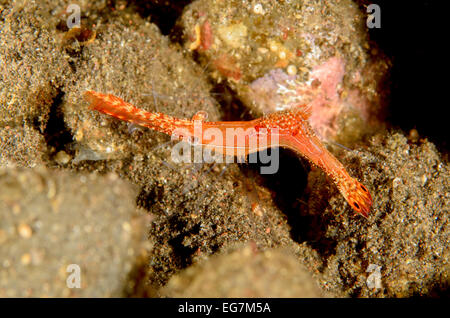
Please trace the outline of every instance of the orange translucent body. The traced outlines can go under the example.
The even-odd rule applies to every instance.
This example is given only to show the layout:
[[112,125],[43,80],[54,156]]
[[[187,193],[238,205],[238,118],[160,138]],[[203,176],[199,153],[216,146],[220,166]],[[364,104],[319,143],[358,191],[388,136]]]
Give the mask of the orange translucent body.
[[[334,182],[351,207],[358,213],[367,217],[372,204],[372,199],[368,190],[360,183],[349,175],[343,165],[327,150],[319,139],[314,133],[308,122],[309,112],[308,107],[299,107],[294,110],[282,111],[249,121],[206,122],[206,113],[202,112],[197,113],[192,119],[179,119],[165,114],[148,112],[138,108],[113,95],[108,95],[92,91],[87,91],[84,96],[90,103],[91,108],[125,121],[150,128],[184,140],[189,140],[197,137],[196,143],[212,148],[217,152],[228,155],[230,154],[230,148],[234,149],[233,156],[244,156],[271,147],[285,147],[295,151],[323,170]],[[214,129],[219,130],[224,137],[230,129],[239,131],[238,137],[245,141],[238,146],[220,138],[213,138],[206,133]],[[196,127],[201,127],[201,132],[196,131]],[[256,139],[258,142],[249,142]]]

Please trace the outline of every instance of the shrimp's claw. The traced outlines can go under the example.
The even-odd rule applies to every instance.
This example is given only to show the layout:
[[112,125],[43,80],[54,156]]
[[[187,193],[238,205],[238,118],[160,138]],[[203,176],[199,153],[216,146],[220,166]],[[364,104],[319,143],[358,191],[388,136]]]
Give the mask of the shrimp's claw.
[[370,193],[365,186],[360,183],[352,178],[346,182],[345,181],[345,186],[341,187],[340,191],[343,195],[349,204],[353,209],[356,212],[367,218],[369,214],[373,201]]

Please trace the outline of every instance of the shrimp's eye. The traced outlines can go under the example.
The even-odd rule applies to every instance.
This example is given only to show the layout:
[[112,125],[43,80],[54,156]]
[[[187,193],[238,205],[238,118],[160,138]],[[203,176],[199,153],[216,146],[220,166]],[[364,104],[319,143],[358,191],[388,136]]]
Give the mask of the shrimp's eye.
[[353,202],[353,204],[359,211],[360,207],[357,202]]
[[368,190],[364,187],[366,186],[361,185],[360,186],[363,191],[368,192]]

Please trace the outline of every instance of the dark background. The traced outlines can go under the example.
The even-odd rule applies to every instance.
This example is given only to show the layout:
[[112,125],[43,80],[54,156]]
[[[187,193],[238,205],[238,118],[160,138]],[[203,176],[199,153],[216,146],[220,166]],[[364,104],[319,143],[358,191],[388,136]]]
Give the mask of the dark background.
[[366,4],[375,3],[381,6],[381,28],[369,30],[370,39],[376,42],[386,55],[392,59],[393,65],[391,72],[391,97],[389,121],[395,126],[402,129],[407,134],[410,129],[417,128],[421,138],[426,137],[437,145],[439,150],[448,153],[449,147],[448,141],[449,121],[449,96],[450,90],[449,83],[448,62],[450,54],[449,43],[449,12],[445,1],[387,1],[361,1],[361,8]]

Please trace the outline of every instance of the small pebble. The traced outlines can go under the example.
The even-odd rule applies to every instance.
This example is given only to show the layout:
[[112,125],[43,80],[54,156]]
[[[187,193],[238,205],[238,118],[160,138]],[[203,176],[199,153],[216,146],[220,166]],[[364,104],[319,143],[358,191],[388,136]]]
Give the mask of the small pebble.
[[419,134],[417,130],[415,129],[411,129],[408,136],[408,140],[411,142],[416,143],[419,139]]
[[122,225],[122,229],[126,232],[131,232],[131,227],[130,223],[126,222],[125,221]]
[[273,41],[272,40],[269,44],[269,47],[270,51],[275,52],[277,52],[279,49],[279,44],[277,42]]
[[28,253],[26,253],[21,256],[21,263],[24,265],[29,265],[31,262],[31,255]]
[[57,163],[61,165],[64,165],[70,162],[71,158],[72,157],[65,152],[66,151],[59,151],[54,158]]
[[290,65],[287,67],[287,71],[288,75],[296,75],[297,73],[297,69],[295,65]]
[[426,182],[427,184],[428,179],[426,175],[425,174],[423,175],[422,176],[421,178],[422,186],[425,186]]
[[402,184],[402,179],[398,177],[397,176],[394,180],[393,178],[392,184],[393,182],[393,186],[395,189],[398,185]]
[[247,39],[247,33],[248,33],[246,25],[242,23],[237,23],[239,24],[234,24],[220,27],[217,32],[220,38],[228,45],[233,48],[238,48],[242,47]]
[[263,54],[267,54],[269,50],[268,49],[263,47],[260,47],[257,49],[259,53]]
[[254,5],[253,10],[254,13],[257,14],[263,15],[265,12],[262,5],[259,3],[258,3]]
[[27,224],[23,223],[18,226],[18,231],[19,235],[23,238],[27,238],[27,239],[31,237],[32,235],[32,230],[30,226]]

